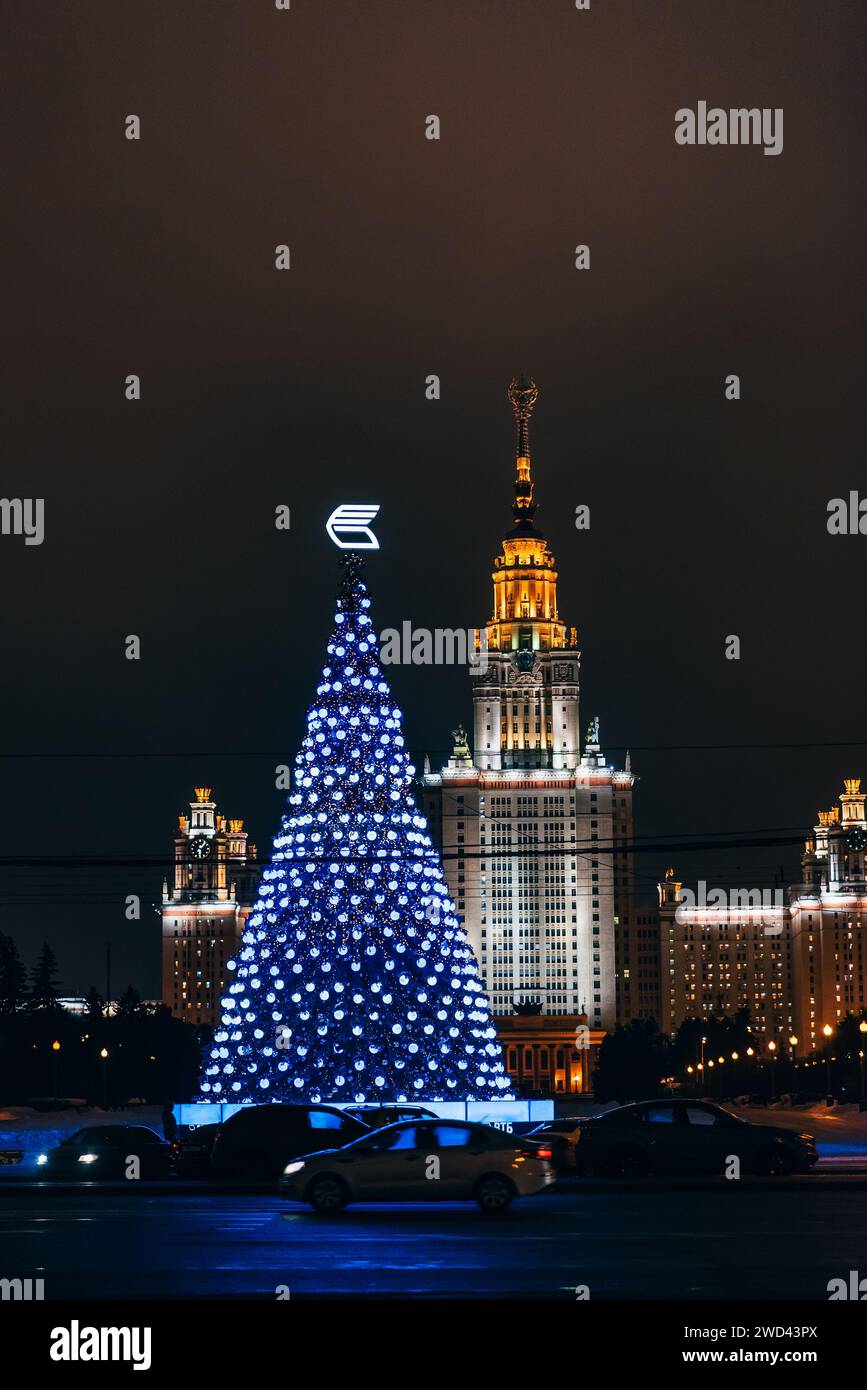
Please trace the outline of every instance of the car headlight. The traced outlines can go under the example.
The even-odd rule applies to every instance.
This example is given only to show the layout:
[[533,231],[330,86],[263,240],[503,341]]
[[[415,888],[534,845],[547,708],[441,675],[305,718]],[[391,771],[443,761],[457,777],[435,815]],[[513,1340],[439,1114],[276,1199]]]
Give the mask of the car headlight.
[[86,1153],[79,1156],[78,1161],[79,1163],[89,1164],[97,1161],[98,1155],[91,1153]]
[[303,1161],[297,1160],[299,1161],[293,1161],[284,1168],[284,1175],[289,1175],[300,1171],[305,1165]]
[[39,1167],[47,1163],[48,1159],[46,1154],[40,1153],[37,1157],[36,1162]]

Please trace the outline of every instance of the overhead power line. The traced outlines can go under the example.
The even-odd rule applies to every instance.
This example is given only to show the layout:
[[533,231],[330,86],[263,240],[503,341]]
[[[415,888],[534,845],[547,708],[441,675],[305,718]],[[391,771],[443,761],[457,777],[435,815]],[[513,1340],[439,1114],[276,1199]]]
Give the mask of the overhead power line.
[[[284,762],[293,756],[284,745],[281,749],[265,750],[44,750],[35,751],[0,750],[0,759],[89,759],[96,760],[119,759],[185,759],[276,758]],[[867,748],[867,740],[857,739],[837,740],[773,741],[691,743],[621,744],[605,744],[605,751],[638,753],[690,751],[765,751],[820,748]],[[428,747],[417,750],[403,748],[413,761],[422,761],[425,756],[446,761],[453,756],[453,749],[440,749]],[[545,775],[551,768],[517,768],[499,769],[505,772],[530,771]],[[581,757],[583,749],[568,750],[556,749],[557,756]]]

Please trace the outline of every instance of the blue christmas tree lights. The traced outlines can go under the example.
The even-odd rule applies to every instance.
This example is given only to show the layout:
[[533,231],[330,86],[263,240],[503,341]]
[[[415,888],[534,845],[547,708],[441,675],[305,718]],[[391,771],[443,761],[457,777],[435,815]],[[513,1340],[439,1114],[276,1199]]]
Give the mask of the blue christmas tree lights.
[[347,558],[323,675],[308,713],[306,736],[296,759],[292,794],[236,960],[201,1087],[203,1098],[230,1102],[472,1100],[510,1099],[509,1081],[476,962],[445,885],[441,864],[412,794],[413,771],[401,732],[402,717],[382,672],[358,556]]

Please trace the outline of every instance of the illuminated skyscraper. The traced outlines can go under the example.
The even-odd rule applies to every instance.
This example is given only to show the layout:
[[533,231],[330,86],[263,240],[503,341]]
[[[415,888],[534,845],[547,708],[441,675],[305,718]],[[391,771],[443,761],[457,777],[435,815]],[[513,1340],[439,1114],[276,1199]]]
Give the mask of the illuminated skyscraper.
[[[452,756],[441,770],[424,773],[424,805],[433,832],[442,846],[447,880],[474,949],[496,1014],[509,1014],[519,1000],[541,1005],[546,1014],[586,1014],[592,1029],[612,1027],[618,1014],[632,1015],[631,966],[627,952],[618,960],[620,928],[629,929],[632,894],[632,772],[613,768],[602,751],[598,719],[591,719],[582,749],[579,720],[580,655],[576,628],[567,626],[558,611],[556,561],[537,525],[529,436],[529,420],[538,395],[535,383],[520,378],[508,387],[517,435],[512,526],[493,565],[493,614],[476,638],[484,659],[473,673],[474,749],[462,728],[455,730]],[[567,1089],[551,1077],[551,1090]]]

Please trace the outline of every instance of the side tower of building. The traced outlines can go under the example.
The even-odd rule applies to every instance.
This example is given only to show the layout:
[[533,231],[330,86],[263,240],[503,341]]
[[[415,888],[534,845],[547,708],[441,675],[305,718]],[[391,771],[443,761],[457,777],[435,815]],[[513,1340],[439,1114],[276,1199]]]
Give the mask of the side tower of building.
[[826,1028],[833,1030],[846,1013],[861,1014],[867,1007],[867,985],[864,980],[867,963],[867,824],[861,778],[846,778],[838,806],[818,813],[818,822],[802,859],[804,883],[792,891],[790,902],[795,1030],[801,1052],[808,1053],[824,1045]]
[[256,847],[249,843],[243,820],[230,819],[219,815],[209,787],[196,787],[189,815],[180,814],[178,832],[175,837],[173,885],[164,882],[161,907],[163,978],[163,1001],[175,1016],[196,1024],[213,1024],[218,1021],[220,997],[227,985],[227,962],[235,955],[253,899],[257,880]]

